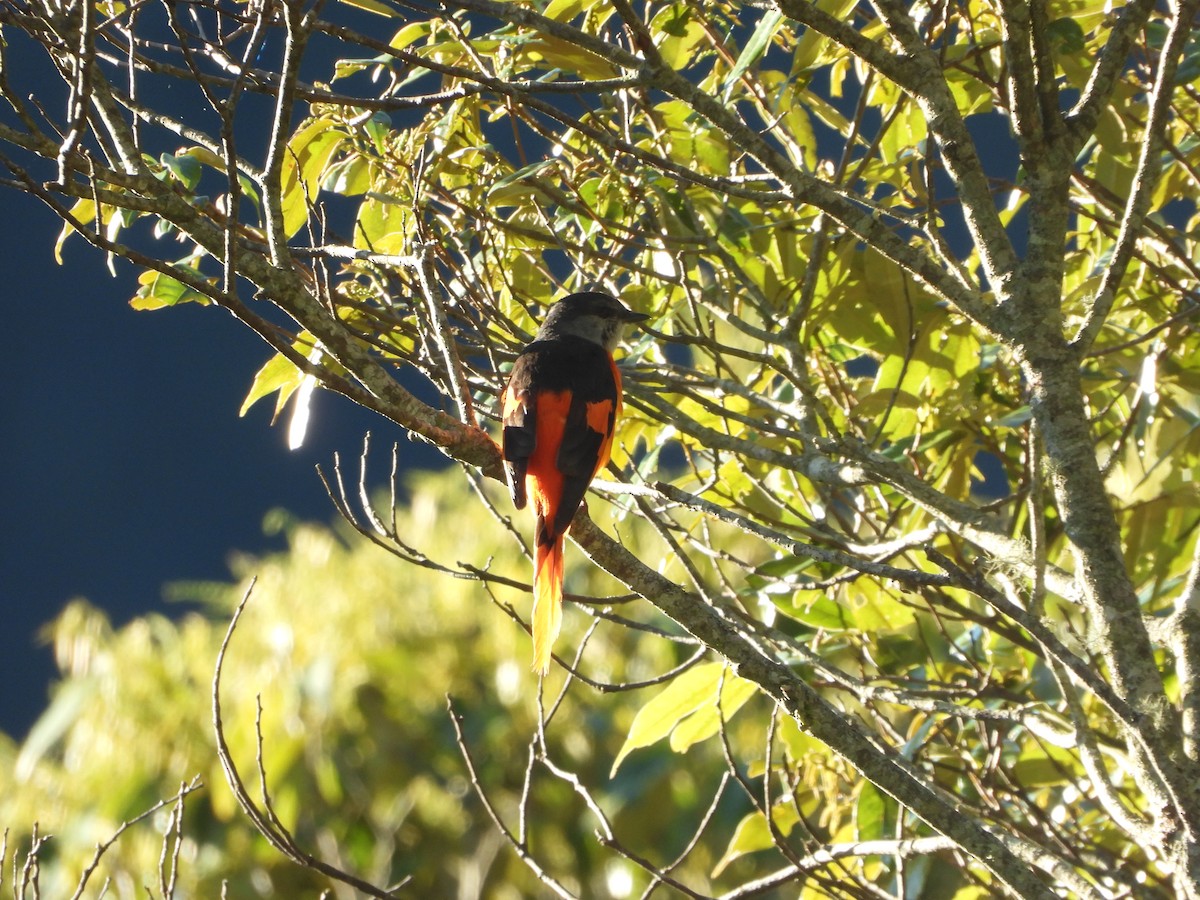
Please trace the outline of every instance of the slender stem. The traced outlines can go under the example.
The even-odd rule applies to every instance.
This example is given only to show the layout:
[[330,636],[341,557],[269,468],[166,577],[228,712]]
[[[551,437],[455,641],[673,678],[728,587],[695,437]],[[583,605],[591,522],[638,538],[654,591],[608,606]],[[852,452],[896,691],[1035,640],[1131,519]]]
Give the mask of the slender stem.
[[1179,0],[1168,33],[1158,58],[1156,77],[1150,98],[1150,114],[1143,132],[1133,183],[1125,208],[1116,242],[1085,321],[1072,341],[1072,345],[1078,355],[1086,354],[1104,326],[1133,255],[1134,246],[1143,232],[1143,224],[1149,210],[1152,195],[1162,169],[1165,132],[1175,86],[1175,79],[1186,43],[1192,35],[1200,0]]

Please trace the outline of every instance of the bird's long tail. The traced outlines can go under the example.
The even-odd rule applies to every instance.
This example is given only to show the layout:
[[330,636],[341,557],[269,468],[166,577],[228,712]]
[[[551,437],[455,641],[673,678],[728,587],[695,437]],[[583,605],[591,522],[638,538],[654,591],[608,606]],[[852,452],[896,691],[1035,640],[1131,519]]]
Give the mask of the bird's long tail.
[[559,633],[562,619],[563,573],[563,550],[564,536],[560,534],[544,545],[540,540],[536,543],[534,566],[535,570],[532,618],[532,632],[534,651],[533,671],[545,675],[549,669],[553,644]]

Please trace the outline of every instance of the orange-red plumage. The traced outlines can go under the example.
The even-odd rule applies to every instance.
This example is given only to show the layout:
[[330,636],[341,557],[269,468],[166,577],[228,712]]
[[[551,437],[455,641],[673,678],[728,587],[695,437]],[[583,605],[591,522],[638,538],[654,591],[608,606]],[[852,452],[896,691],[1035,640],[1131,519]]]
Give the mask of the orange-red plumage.
[[617,417],[621,409],[621,379],[610,352],[619,339],[622,324],[647,318],[630,311],[614,299],[601,294],[575,294],[556,304],[535,339],[519,356],[501,402],[504,428],[502,448],[514,504],[520,509],[532,498],[536,521],[532,625],[535,671],[548,672],[553,643],[562,625],[563,537],[593,477],[608,461]]
[[531,616],[534,651],[533,670],[543,673],[548,671],[552,646],[561,628],[562,612],[564,535],[547,529],[546,523],[556,521],[563,496],[563,473],[557,468],[557,458],[562,442],[572,397],[569,392],[544,392],[537,395],[536,444],[526,470],[526,484],[537,518],[537,529],[534,552],[534,598]]

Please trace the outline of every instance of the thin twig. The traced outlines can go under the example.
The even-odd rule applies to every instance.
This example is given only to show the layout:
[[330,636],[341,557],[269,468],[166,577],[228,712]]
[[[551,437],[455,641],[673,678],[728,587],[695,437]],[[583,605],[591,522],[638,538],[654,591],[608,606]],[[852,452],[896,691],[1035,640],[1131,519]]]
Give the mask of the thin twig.
[[549,890],[564,900],[575,900],[575,896],[547,872],[528,850],[524,828],[520,840],[513,834],[495,809],[478,777],[470,752],[462,731],[462,717],[455,708],[453,698],[447,695],[447,706],[457,745],[467,770],[470,783],[492,821],[520,859]]
[[279,852],[298,865],[350,886],[367,895],[382,900],[391,900],[409,878],[388,889],[383,889],[311,855],[301,849],[288,829],[281,823],[272,806],[266,788],[267,775],[262,764],[261,703],[257,708],[256,729],[258,761],[257,769],[263,794],[264,808],[260,808],[250,795],[234,761],[225,736],[220,697],[220,683],[226,654],[241,616],[251,597],[256,581],[252,579],[235,610],[218,651],[211,688],[212,716],[217,753],[228,784],[241,808],[251,821],[257,831]]

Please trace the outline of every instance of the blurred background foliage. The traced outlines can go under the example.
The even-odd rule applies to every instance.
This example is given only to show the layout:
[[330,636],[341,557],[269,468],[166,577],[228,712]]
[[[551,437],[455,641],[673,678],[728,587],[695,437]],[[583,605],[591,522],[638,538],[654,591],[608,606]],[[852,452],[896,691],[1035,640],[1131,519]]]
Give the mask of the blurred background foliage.
[[[237,556],[229,583],[177,584],[169,592],[202,608],[175,621],[151,615],[116,628],[87,600],[74,600],[46,630],[63,673],[51,703],[22,745],[0,736],[0,816],[15,860],[35,827],[53,836],[41,854],[41,896],[69,897],[95,849],[119,827],[199,774],[205,786],[185,802],[176,896],[264,896],[318,896],[328,880],[296,867],[266,845],[236,807],[214,752],[211,699],[214,660],[232,613],[254,580],[249,601],[225,659],[222,696],[226,738],[256,797],[256,699],[261,699],[262,760],[274,806],[301,845],[383,886],[408,879],[401,896],[538,896],[540,884],[504,843],[473,792],[446,706],[452,696],[481,784],[514,829],[538,718],[538,681],[528,669],[528,637],[501,605],[523,603],[524,592],[497,587],[491,603],[479,584],[393,559],[347,527],[296,522],[280,511],[267,526],[287,532],[287,550],[263,557]],[[595,788],[599,801],[628,845],[668,856],[682,850],[725,770],[719,741],[702,738],[681,758],[663,743],[634,753],[608,778],[636,711],[657,688],[626,692],[570,691],[546,732],[551,758]],[[523,574],[526,561],[453,472],[419,472],[409,478],[397,524],[432,556]],[[589,813],[569,786],[535,766],[527,824],[530,845],[548,867],[585,896],[622,896],[643,877],[596,845]],[[112,896],[141,897],[159,866],[170,809],[128,830],[104,856],[85,897],[110,878]],[[586,644],[588,675],[620,683],[689,658],[692,650],[666,641],[638,649],[634,632],[601,622]],[[717,840],[706,840],[678,874],[706,882],[750,803],[728,792],[716,809]],[[604,598],[621,586],[569,553],[567,590]],[[761,740],[762,721],[740,716],[729,730],[729,741],[746,751]],[[572,646],[585,635],[590,616],[568,608],[563,640]],[[556,698],[564,679],[556,672],[545,682],[545,704]],[[732,863],[742,876],[757,871],[752,859]]]

